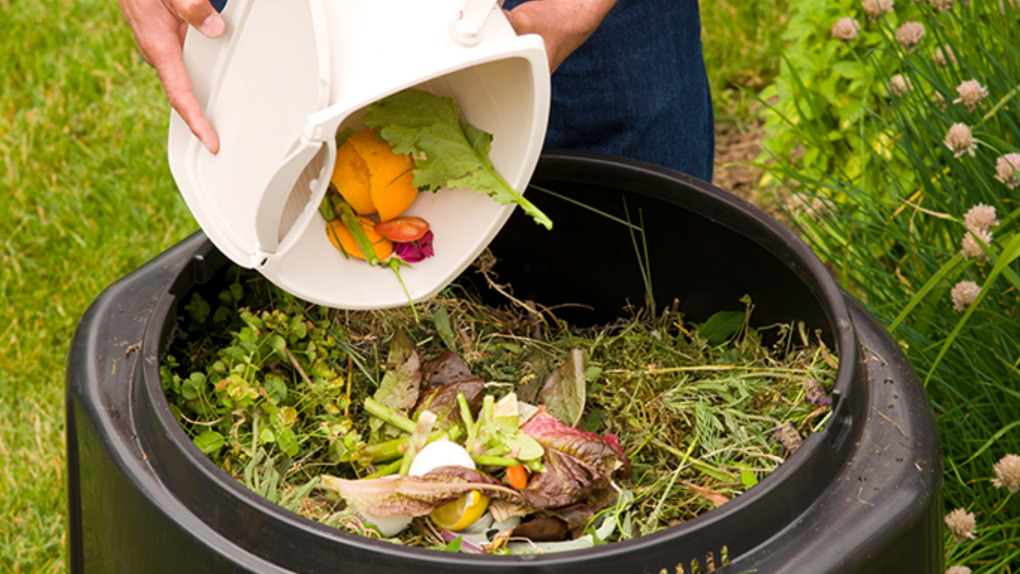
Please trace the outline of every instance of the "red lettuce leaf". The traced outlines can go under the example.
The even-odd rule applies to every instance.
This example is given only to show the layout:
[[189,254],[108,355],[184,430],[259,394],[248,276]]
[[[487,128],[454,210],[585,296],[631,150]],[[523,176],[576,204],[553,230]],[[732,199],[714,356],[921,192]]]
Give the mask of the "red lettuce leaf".
[[450,351],[446,351],[432,359],[426,361],[422,367],[423,378],[422,383],[425,388],[435,387],[472,379],[474,378],[468,366],[458,354]]
[[623,451],[616,437],[611,434],[603,436],[588,432],[580,431],[564,424],[558,419],[550,415],[543,405],[539,410],[521,429],[544,447],[565,453],[597,468],[608,477],[615,474],[627,479],[631,473],[630,461]]
[[426,409],[438,415],[434,430],[446,430],[461,423],[460,413],[457,398],[460,393],[464,394],[473,416],[477,417],[483,403],[484,379],[474,379],[451,383],[429,389],[422,393],[415,408],[412,419],[416,420],[423,411]]
[[568,506],[581,502],[585,502],[596,496],[596,491],[607,489],[610,483],[607,475],[598,467],[590,465],[568,454],[550,449],[545,452],[544,461],[545,472],[534,474],[521,494],[528,506],[535,510],[542,510]]

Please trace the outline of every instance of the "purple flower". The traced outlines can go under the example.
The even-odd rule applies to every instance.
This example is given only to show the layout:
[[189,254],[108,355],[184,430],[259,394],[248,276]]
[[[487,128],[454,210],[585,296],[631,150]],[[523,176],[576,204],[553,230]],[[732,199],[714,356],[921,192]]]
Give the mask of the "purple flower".
[[416,263],[421,261],[434,255],[433,244],[433,233],[431,230],[426,232],[424,236],[416,241],[404,243],[394,243],[394,250],[397,256],[408,263]]

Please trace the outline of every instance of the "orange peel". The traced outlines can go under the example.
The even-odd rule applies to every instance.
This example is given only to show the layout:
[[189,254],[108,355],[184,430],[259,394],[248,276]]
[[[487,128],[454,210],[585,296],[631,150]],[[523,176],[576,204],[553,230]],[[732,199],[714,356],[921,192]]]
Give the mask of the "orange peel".
[[[326,234],[333,246],[352,256],[362,259],[367,259],[358,245],[354,236],[338,217],[326,225]],[[358,217],[376,256],[381,260],[385,259],[393,253],[393,243],[374,231],[374,222],[366,217]]]
[[417,196],[419,190],[413,186],[414,161],[411,157],[395,153],[388,143],[378,138],[377,133],[369,128],[352,134],[338,150],[331,181],[343,197],[359,215],[378,214],[380,221],[387,221],[397,217],[409,207]]

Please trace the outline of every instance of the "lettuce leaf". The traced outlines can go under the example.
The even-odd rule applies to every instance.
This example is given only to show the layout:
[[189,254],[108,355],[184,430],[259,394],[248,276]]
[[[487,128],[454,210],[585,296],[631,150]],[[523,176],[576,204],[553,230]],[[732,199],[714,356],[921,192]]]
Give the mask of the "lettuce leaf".
[[395,152],[417,158],[414,173],[414,186],[434,191],[444,187],[470,189],[477,193],[485,193],[501,204],[516,203],[539,224],[551,230],[552,222],[545,214],[503,180],[496,172],[488,156],[491,147],[492,135],[460,121],[458,109],[452,98],[438,96],[416,89],[407,89],[370,105],[363,119],[366,125],[374,130],[393,147]]
[[413,517],[427,515],[431,510],[455,500],[464,493],[475,489],[490,497],[515,501],[521,498],[518,492],[501,484],[493,478],[481,472],[463,467],[447,466],[434,469],[423,476],[350,480],[327,475],[321,477],[321,485],[340,494],[351,507],[360,512],[380,516],[408,515]]

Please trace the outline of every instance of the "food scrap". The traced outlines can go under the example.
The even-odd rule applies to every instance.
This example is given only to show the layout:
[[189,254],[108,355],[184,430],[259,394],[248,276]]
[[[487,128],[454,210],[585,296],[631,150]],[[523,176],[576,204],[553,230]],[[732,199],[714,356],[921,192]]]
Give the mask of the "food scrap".
[[371,104],[362,119],[368,127],[355,132],[347,130],[338,134],[338,149],[329,188],[320,209],[327,223],[326,232],[330,240],[344,255],[363,259],[373,266],[394,255],[405,263],[415,263],[432,256],[432,232],[427,221],[420,217],[401,217],[421,191],[437,191],[443,188],[461,188],[488,195],[501,204],[517,203],[542,226],[551,229],[551,220],[500,177],[488,157],[493,135],[477,129],[460,120],[458,108],[452,98],[441,97],[416,89],[408,89]]

